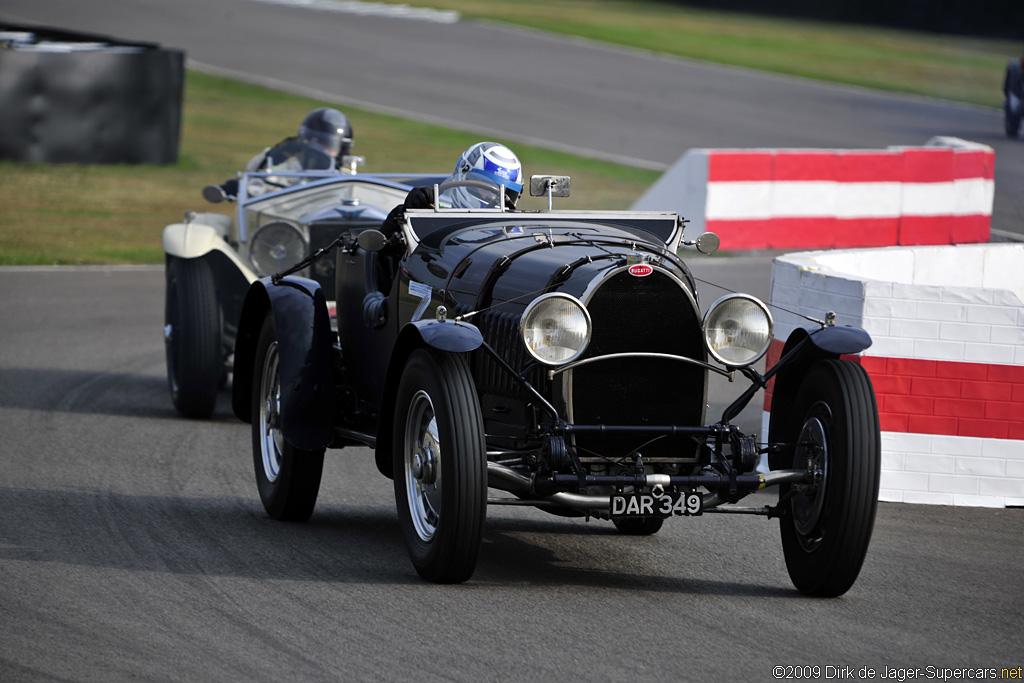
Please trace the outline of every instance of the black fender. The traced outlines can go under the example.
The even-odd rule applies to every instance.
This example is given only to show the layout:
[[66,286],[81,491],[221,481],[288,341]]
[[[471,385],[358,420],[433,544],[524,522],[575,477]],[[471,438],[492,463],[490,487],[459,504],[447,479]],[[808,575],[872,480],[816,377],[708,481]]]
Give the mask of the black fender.
[[[814,363],[823,359],[838,359],[841,355],[858,353],[873,344],[870,335],[862,328],[830,326],[814,331],[798,328],[792,332],[786,342],[779,360],[775,367],[780,368],[775,375],[769,422],[769,437],[779,432],[790,418],[788,408],[792,405],[801,381]],[[771,467],[777,466],[773,460]]]
[[235,348],[232,406],[236,416],[247,423],[252,421],[251,411],[256,347],[263,322],[269,311],[273,315],[278,341],[281,389],[281,429],[287,441],[301,450],[320,450],[332,441],[334,425],[334,378],[333,351],[334,335],[331,329],[325,296],[319,284],[312,280],[299,277],[286,277],[275,283],[269,277],[256,281],[250,287],[242,307]]
[[483,344],[482,334],[476,326],[462,322],[422,319],[406,324],[400,332],[390,358],[382,396],[378,425],[375,459],[378,470],[388,478],[392,478],[392,425],[395,418],[394,407],[398,388],[407,359],[414,350],[426,346],[445,352],[457,353],[474,351]]

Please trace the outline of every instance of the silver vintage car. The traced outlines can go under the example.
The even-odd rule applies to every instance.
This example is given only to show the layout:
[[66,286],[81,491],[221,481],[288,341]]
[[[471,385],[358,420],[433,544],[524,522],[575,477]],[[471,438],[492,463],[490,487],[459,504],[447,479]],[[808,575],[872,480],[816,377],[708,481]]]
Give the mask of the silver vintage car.
[[[231,373],[236,330],[243,300],[251,282],[285,269],[334,241],[342,232],[379,226],[391,208],[401,203],[412,186],[435,183],[441,176],[426,174],[372,174],[356,173],[361,157],[347,157],[341,170],[283,155],[261,171],[240,173],[237,179],[204,188],[203,195],[210,202],[232,201],[236,206],[235,219],[225,214],[186,212],[184,221],[164,227],[162,241],[166,259],[165,339],[169,387],[174,406],[184,417],[207,418],[213,413],[219,389],[225,385]],[[333,291],[334,261],[320,260],[300,273]]]

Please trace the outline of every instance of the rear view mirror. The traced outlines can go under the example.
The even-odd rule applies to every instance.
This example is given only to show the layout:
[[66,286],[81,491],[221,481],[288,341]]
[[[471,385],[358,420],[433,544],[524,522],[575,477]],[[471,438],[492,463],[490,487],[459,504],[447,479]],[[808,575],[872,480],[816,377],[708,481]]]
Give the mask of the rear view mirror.
[[570,176],[535,175],[530,177],[530,192],[531,196],[539,196],[566,197],[570,196]]
[[712,232],[705,232],[698,237],[696,241],[696,248],[702,253],[709,255],[714,253],[720,248],[720,239],[718,235]]
[[368,252],[378,252],[382,250],[388,241],[384,234],[378,230],[374,229],[368,229],[359,233],[357,237],[357,243],[360,248]]
[[226,194],[221,186],[213,185],[206,185],[202,191],[202,195],[205,200],[211,203],[220,203],[226,199]]

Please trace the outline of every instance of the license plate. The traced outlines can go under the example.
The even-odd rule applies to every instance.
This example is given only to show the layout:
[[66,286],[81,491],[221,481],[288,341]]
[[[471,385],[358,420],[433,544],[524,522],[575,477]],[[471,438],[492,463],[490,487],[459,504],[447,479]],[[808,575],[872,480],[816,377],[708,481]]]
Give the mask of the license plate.
[[611,496],[611,517],[669,517],[673,515],[686,516],[702,515],[703,494],[699,492],[670,492],[657,497],[652,494],[618,494]]

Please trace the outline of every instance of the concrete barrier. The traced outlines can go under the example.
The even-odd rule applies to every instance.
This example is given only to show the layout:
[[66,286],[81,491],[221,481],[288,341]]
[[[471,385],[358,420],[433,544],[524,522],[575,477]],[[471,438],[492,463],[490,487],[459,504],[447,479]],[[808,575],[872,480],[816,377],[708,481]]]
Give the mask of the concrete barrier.
[[720,236],[723,250],[839,248],[988,242],[994,193],[994,151],[989,147],[949,137],[936,137],[921,147],[892,147],[882,150],[754,149],[695,149],[689,151],[631,207],[640,210],[673,210],[691,220],[685,233],[689,239],[711,230]]
[[[869,372],[877,395],[881,421],[883,454],[880,500],[903,502],[997,507],[1024,505],[1024,267],[1024,244],[816,251],[782,255],[774,260],[770,300],[776,323],[776,337],[768,356],[769,367],[778,357],[791,330],[811,326],[800,314],[822,319],[827,311],[837,312],[837,324],[863,327],[872,335],[873,345],[855,359]],[[765,396],[765,412],[770,408],[771,385]]]
[[33,163],[117,164],[174,164],[178,160],[184,78],[184,52],[155,45],[48,27],[0,24],[0,159]]

